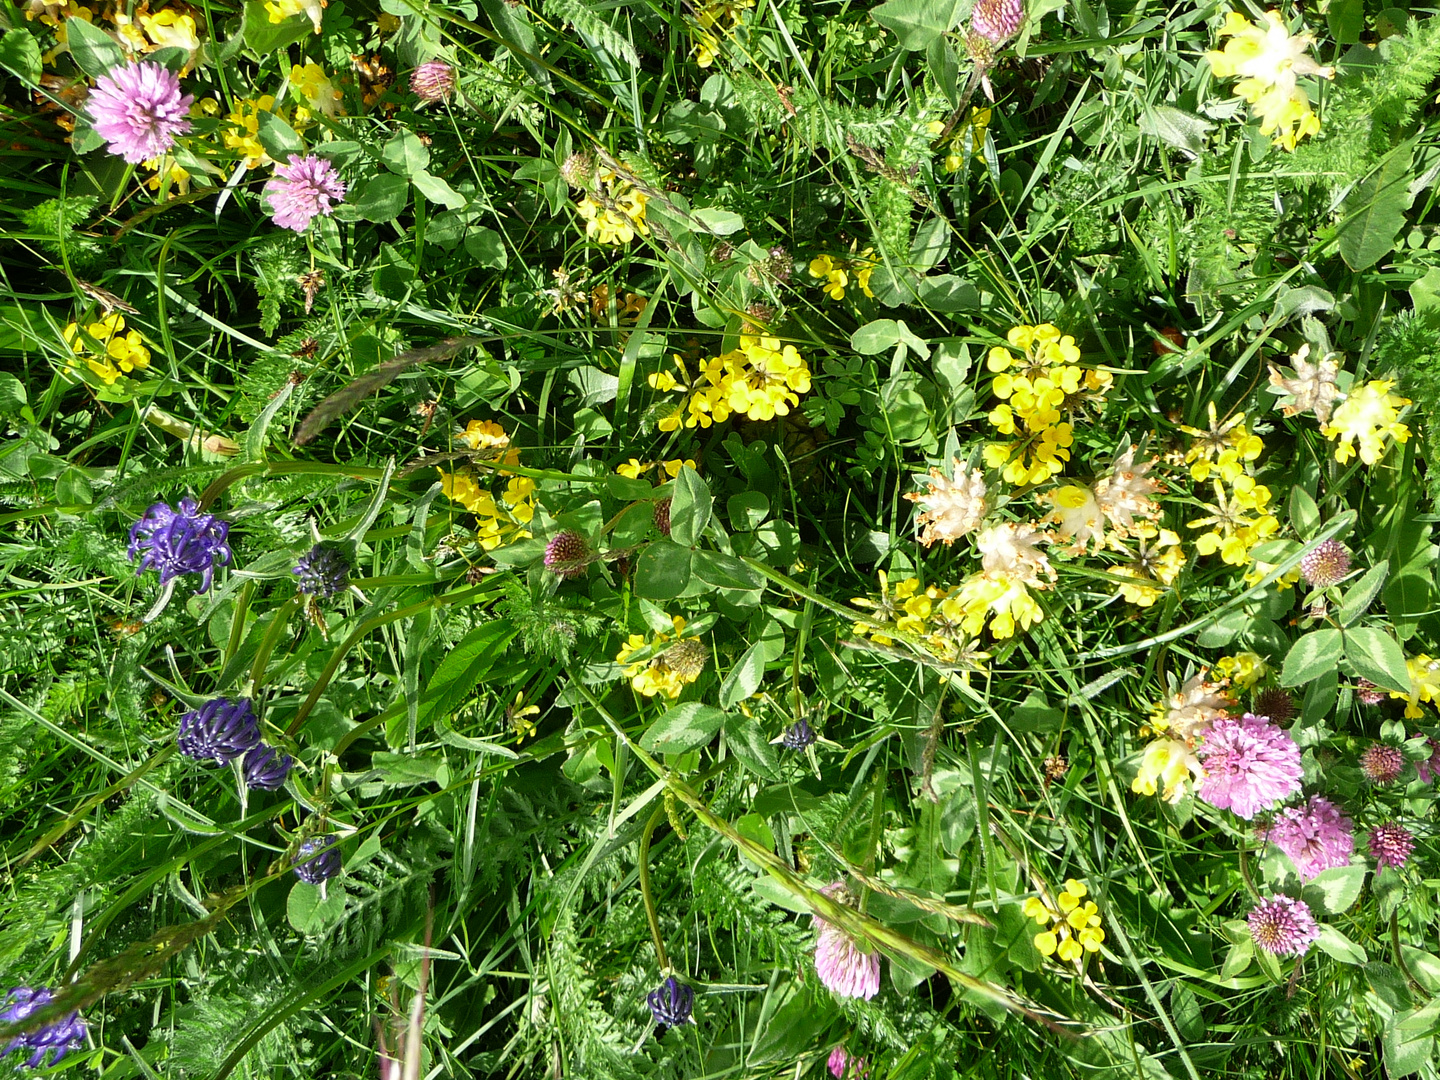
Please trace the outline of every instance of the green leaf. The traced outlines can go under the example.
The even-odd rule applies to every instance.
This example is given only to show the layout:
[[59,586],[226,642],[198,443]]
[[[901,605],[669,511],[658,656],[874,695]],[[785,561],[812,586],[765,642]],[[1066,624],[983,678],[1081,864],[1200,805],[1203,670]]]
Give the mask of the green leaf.
[[466,252],[477,265],[485,268],[504,269],[508,262],[508,256],[502,237],[496,230],[486,227],[472,227],[466,234],[464,245]]
[[659,600],[673,599],[681,594],[690,583],[692,554],[690,549],[668,540],[654,542],[639,554],[636,564],[634,589],[636,595],[646,599]]
[[1315,941],[1318,948],[1340,962],[1353,965],[1364,965],[1368,958],[1365,950],[1334,927],[1328,924],[1321,924],[1319,938]]
[[1336,666],[1343,653],[1342,631],[1328,628],[1313,631],[1299,638],[1290,649],[1284,660],[1280,681],[1282,686],[1301,686]]
[[1384,689],[1407,693],[1411,690],[1403,649],[1393,636],[1381,629],[1373,627],[1356,627],[1345,631],[1345,656],[1355,673]]
[[450,210],[454,210],[464,207],[468,201],[466,197],[453,189],[445,180],[422,169],[409,177],[414,186],[425,198]]
[[1331,36],[1338,45],[1352,45],[1360,43],[1365,21],[1364,0],[1330,0],[1326,13],[1326,22]]
[[16,28],[6,32],[0,40],[0,65],[25,82],[32,84],[38,83],[42,70],[42,55],[38,43],[32,34],[22,28]]
[[430,160],[430,153],[428,149],[414,133],[408,130],[402,130],[387,141],[381,152],[382,161],[391,171],[406,177],[412,177],[428,167]]
[[717,588],[746,591],[757,591],[763,587],[763,581],[744,563],[735,557],[712,551],[699,550],[694,552],[693,569],[696,576],[702,581]]
[[1356,186],[1341,204],[1341,211],[1345,216],[1338,235],[1338,247],[1344,262],[1353,271],[1368,269],[1393,249],[1395,237],[1403,226],[1413,198],[1409,190],[1412,154],[1409,145],[1395,149],[1383,162],[1376,172]]
[[640,740],[641,747],[652,753],[682,753],[702,747],[710,742],[725,722],[726,714],[720,709],[694,702],[688,702],[671,708],[646,730]]
[[1320,511],[1314,500],[1304,488],[1298,484],[1292,488],[1288,504],[1288,514],[1290,522],[1302,539],[1309,540],[1315,533],[1320,523]]
[[1378,960],[1365,964],[1364,970],[1366,978],[1379,997],[1392,1008],[1398,1011],[1403,1011],[1412,1007],[1413,1003],[1406,980],[1399,970],[1390,964]]
[[[1435,1039],[1427,1033],[1414,1038],[1396,1022],[1384,1029],[1382,1039],[1385,1073],[1389,1080],[1396,1080],[1417,1073],[1432,1061],[1435,1049]],[[1412,1018],[1420,1014],[1408,1013],[1405,1018]]]
[[552,86],[550,74],[537,59],[538,51],[535,34],[523,5],[513,5],[504,0],[479,0],[480,7],[489,18],[496,33],[526,69],[539,87],[548,91]]
[[1204,149],[1206,132],[1215,126],[1194,114],[1166,105],[1152,105],[1145,110],[1138,123],[1140,133],[1154,137],[1195,157]]
[[689,547],[696,544],[711,520],[713,500],[708,487],[692,466],[684,465],[675,480],[671,509],[671,537],[676,543]]
[[723,723],[727,748],[751,772],[763,778],[775,778],[778,774],[779,764],[776,749],[765,737],[758,721],[739,713],[727,715]]
[[729,497],[726,506],[732,529],[737,532],[751,532],[762,524],[768,515],[770,507],[769,500],[762,492],[748,491]]
[[1412,304],[1417,314],[1435,310],[1440,307],[1440,267],[1431,267],[1424,276],[1411,283],[1408,290],[1412,300]]
[[704,207],[693,210],[691,214],[692,219],[699,222],[709,234],[719,236],[729,235],[744,229],[744,219],[737,213],[716,208]]
[[328,883],[323,900],[321,887],[298,880],[292,887],[287,899],[287,918],[293,928],[303,934],[317,934],[340,920],[343,915],[346,903],[346,892],[336,882]]
[[1364,614],[1384,586],[1389,569],[1388,560],[1382,560],[1348,588],[1341,601],[1337,616],[1341,627],[1348,627]]
[[1304,886],[1302,896],[1317,913],[1339,914],[1349,909],[1359,896],[1368,870],[1364,865],[1348,865],[1330,869],[1322,872]]
[[783,652],[784,644],[783,628],[772,622],[759,639],[747,649],[727,675],[720,688],[719,701],[722,707],[729,708],[754,694],[761,684],[767,664],[778,659]]
[[470,632],[447,654],[431,677],[421,698],[418,715],[418,727],[427,727],[437,718],[451,715],[470,695],[493,666],[505,653],[506,647],[517,632],[511,623],[501,618],[480,625]]
[[377,223],[383,223],[395,219],[405,208],[408,201],[409,185],[405,178],[389,173],[379,172],[358,182],[348,201],[355,207],[363,219]]
[[259,117],[257,138],[268,154],[278,162],[286,162],[291,155],[301,156],[305,155],[305,147],[302,139],[284,119],[272,112],[262,112]]
[[1433,585],[1433,574],[1414,565],[1407,565],[1399,570],[1383,589],[1382,595],[1384,604],[1399,637],[1405,641],[1415,633],[1417,621],[1429,611],[1432,605]]
[[69,50],[76,64],[84,73],[92,78],[97,78],[116,66],[126,63],[123,51],[118,43],[102,30],[81,18],[65,20]]
[[851,348],[864,355],[875,355],[895,346],[899,342],[897,322],[892,319],[876,319],[862,326],[853,333],[851,339]]
[[295,42],[304,38],[314,30],[311,22],[303,13],[290,16],[279,23],[272,23],[263,0],[246,0],[242,27],[242,35],[245,46],[257,55],[262,57],[279,52]]
[[902,48],[914,52],[925,52],[937,39],[957,25],[964,0],[889,0],[871,11],[872,16],[878,24],[896,33]]
[[14,375],[7,372],[0,372],[0,415],[13,415],[18,414],[25,408],[28,403],[27,393],[24,384]]

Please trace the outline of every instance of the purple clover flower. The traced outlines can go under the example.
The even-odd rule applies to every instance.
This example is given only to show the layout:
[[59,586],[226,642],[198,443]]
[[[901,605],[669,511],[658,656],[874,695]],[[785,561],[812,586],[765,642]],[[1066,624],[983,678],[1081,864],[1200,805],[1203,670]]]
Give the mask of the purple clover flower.
[[243,760],[243,777],[248,788],[274,791],[282,787],[293,764],[293,758],[287,754],[282,754],[274,748],[262,742],[248,751]]
[[1299,791],[1303,774],[1300,749],[1287,732],[1270,724],[1267,719],[1247,713],[1237,720],[1223,715],[1213,721],[1197,754],[1204,765],[1206,774],[1196,789],[1200,797],[1221,809],[1229,808],[1239,817],[1249,821],[1258,812]]
[[197,573],[203,576],[197,595],[207,592],[212,586],[215,566],[228,564],[234,556],[227,542],[229,524],[211,514],[201,513],[195,500],[187,497],[180,500],[178,510],[163,502],[152,505],[131,528],[127,555],[134,562],[139,554],[137,574],[154,567],[159,573],[162,587],[184,574]]
[[108,142],[107,152],[121,157],[129,164],[138,164],[158,157],[174,145],[176,136],[190,131],[188,112],[194,100],[192,95],[182,94],[178,77],[159,64],[142,62],[119,66],[98,78],[87,102],[96,132]]
[[563,579],[584,576],[590,557],[590,549],[585,539],[574,531],[566,530],[558,533],[548,542],[544,555],[544,566]]
[[340,853],[333,848],[337,838],[333,833],[309,838],[300,844],[293,869],[297,878],[310,884],[319,885],[336,876],[341,868]]
[[349,580],[350,566],[342,554],[334,548],[321,544],[315,544],[308,553],[300,558],[291,573],[297,577],[297,590],[303,594],[312,595],[320,599],[328,599],[346,588]]
[[1259,902],[1248,917],[1248,923],[1255,945],[1264,951],[1276,955],[1302,955],[1319,936],[1319,928],[1307,904],[1302,901],[1278,894]]
[[211,760],[223,765],[246,754],[261,743],[261,733],[249,698],[243,698],[233,701],[224,697],[218,697],[183,715],[180,722],[177,741],[181,753],[197,761]]
[[837,1045],[830,1052],[827,1063],[830,1073],[838,1080],[856,1080],[869,1075],[869,1068],[867,1059],[853,1055],[842,1045]]
[[671,975],[656,989],[647,996],[647,1002],[656,1023],[662,1028],[671,1028],[683,1025],[690,1021],[694,1002],[694,992],[692,988],[678,980],[675,976]]
[[1273,843],[1292,860],[1302,880],[1308,880],[1328,869],[1348,865],[1354,848],[1353,821],[1331,802],[1321,796],[1312,796],[1304,807],[1281,809],[1269,826],[1260,830],[1260,837]]
[[[822,984],[841,997],[871,999],[879,992],[881,963],[878,953],[866,953],[848,933],[828,922],[817,914],[813,918],[818,931],[815,959],[816,973]],[[835,882],[821,890],[828,896],[835,897],[845,889],[841,882]]]
[[275,176],[264,185],[263,194],[272,209],[272,219],[276,225],[302,234],[315,216],[332,214],[332,202],[342,201],[347,189],[331,162],[313,155],[302,157],[290,154],[287,165],[276,165]]
[[1369,849],[1377,864],[1377,869],[1393,868],[1399,869],[1405,866],[1415,845],[1413,835],[1405,827],[1394,821],[1389,821],[1377,826],[1371,830],[1368,839]]
[[455,69],[449,64],[440,60],[431,60],[419,65],[412,74],[410,81],[411,90],[424,101],[436,102],[448,99],[454,91],[456,82]]
[[[1435,778],[1440,775],[1440,742],[1426,736],[1431,753],[1429,758],[1416,762],[1416,767],[1421,781],[1427,784],[1432,783]],[[1414,733],[1409,737],[1414,738],[1421,737],[1420,733]]]
[[[79,1047],[84,1041],[87,1029],[83,1020],[74,1012],[63,1018],[43,1025],[34,1030],[15,1037],[7,1044],[0,1058],[6,1057],[16,1050],[32,1052],[24,1065],[32,1069],[52,1066],[59,1063],[68,1052]],[[53,993],[47,988],[34,988],[17,985],[8,992],[0,1009],[0,1023],[11,1024],[23,1021],[53,1002]]]

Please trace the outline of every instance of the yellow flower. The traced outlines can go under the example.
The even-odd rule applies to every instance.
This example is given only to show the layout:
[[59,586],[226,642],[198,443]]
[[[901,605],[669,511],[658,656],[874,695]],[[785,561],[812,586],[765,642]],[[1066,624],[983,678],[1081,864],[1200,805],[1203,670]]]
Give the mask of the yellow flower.
[[1292,151],[1299,139],[1319,132],[1319,119],[1313,115],[1307,93],[1297,85],[1299,75],[1333,78],[1333,68],[1322,67],[1307,55],[1315,40],[1308,32],[1290,35],[1278,11],[1265,12],[1266,27],[1262,29],[1237,12],[1229,12],[1218,36],[1230,38],[1222,50],[1205,53],[1214,75],[1219,78],[1241,77],[1234,89],[1237,94],[1252,105],[1254,114],[1261,120],[1262,134],[1274,134],[1274,143]]
[[1027,898],[1022,905],[1022,913],[1044,928],[1032,938],[1036,949],[1045,956],[1056,956],[1067,964],[1080,960],[1086,952],[1098,951],[1105,938],[1097,905],[1092,901],[1083,900],[1089,891],[1084,883],[1070,878],[1057,898],[1058,912],[1036,897]]
[[1335,456],[1337,462],[1344,465],[1356,455],[1353,443],[1358,444],[1360,457],[1366,465],[1375,465],[1383,458],[1385,451],[1385,435],[1390,435],[1399,443],[1405,443],[1410,435],[1409,427],[1398,422],[1398,410],[1411,401],[1392,394],[1393,380],[1374,380],[1359,388],[1352,389],[1342,404],[1335,409],[1330,423],[1321,427],[1321,434],[1337,441]]
[[1389,692],[1389,698],[1406,700],[1407,704],[1404,714],[1406,718],[1413,719],[1419,718],[1424,714],[1419,707],[1419,703],[1432,703],[1440,699],[1440,661],[1434,660],[1427,655],[1422,654],[1406,659],[1407,672],[1411,686],[1409,693]]
[[[72,322],[65,327],[62,334],[74,353],[85,360],[87,367],[108,385],[112,385],[124,375],[149,368],[151,355],[138,331],[126,328],[125,320],[119,312],[114,312],[99,320],[86,324],[85,331],[86,337],[81,335],[78,325]],[[103,354],[95,354],[95,342],[103,347]]]
[[810,262],[808,271],[811,276],[824,281],[823,290],[834,300],[839,301],[844,299],[845,291],[849,278],[845,269],[837,265],[830,255],[819,255]]
[[316,34],[321,33],[322,13],[328,0],[265,0],[264,7],[270,23],[277,24],[284,22],[287,18],[303,12],[310,18]]
[[168,155],[141,163],[144,168],[155,170],[154,174],[145,181],[146,187],[158,192],[164,184],[175,187],[181,195],[188,193],[190,186],[190,173],[178,164],[176,160]]
[[1269,670],[1265,660],[1254,652],[1244,651],[1232,656],[1225,656],[1216,662],[1213,669],[1216,675],[1229,680],[1231,684],[1238,689],[1247,689],[1257,684]]
[[510,438],[498,424],[492,421],[471,420],[463,430],[457,432],[456,438],[473,450],[490,449],[507,449],[510,445]]
[[290,76],[290,88],[293,94],[312,109],[328,117],[344,114],[341,105],[344,93],[334,86],[321,65],[311,62],[304,65],[292,65]]
[[[648,640],[642,635],[630,635],[615,658],[636,691],[648,697],[663,696],[673,700],[679,697],[685,685],[695,682],[704,668],[709,653],[698,637],[684,637],[685,619],[675,615],[672,620],[672,632],[663,632]],[[650,650],[650,660],[627,663],[627,659],[643,649]]]
[[1162,791],[1165,802],[1178,803],[1186,793],[1186,780],[1199,780],[1204,774],[1203,766],[1188,741],[1175,738],[1160,738],[1152,741],[1146,748],[1137,773],[1132,783],[1132,792],[1150,797]]
[[234,109],[227,117],[228,129],[222,133],[222,141],[226,147],[237,152],[242,158],[247,169],[274,163],[258,139],[259,116],[265,112],[277,112],[274,95],[264,95],[257,99],[241,99],[236,101]]

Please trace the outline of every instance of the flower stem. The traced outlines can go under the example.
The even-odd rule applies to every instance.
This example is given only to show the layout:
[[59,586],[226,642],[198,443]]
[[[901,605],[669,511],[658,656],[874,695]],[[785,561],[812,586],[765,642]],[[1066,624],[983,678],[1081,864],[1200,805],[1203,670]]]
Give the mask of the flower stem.
[[647,822],[641,837],[638,862],[639,880],[648,922],[660,969],[662,976],[670,969],[660,930],[652,890],[648,862],[649,851],[653,832],[663,813],[663,804],[655,809]]

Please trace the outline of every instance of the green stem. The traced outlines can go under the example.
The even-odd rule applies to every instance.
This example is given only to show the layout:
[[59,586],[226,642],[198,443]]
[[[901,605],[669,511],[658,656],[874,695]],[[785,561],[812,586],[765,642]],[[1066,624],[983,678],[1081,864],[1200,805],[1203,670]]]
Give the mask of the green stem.
[[638,868],[640,885],[648,922],[661,974],[665,974],[671,969],[661,934],[652,891],[648,860],[652,834],[663,813],[663,803],[654,810],[643,831],[640,843]]

